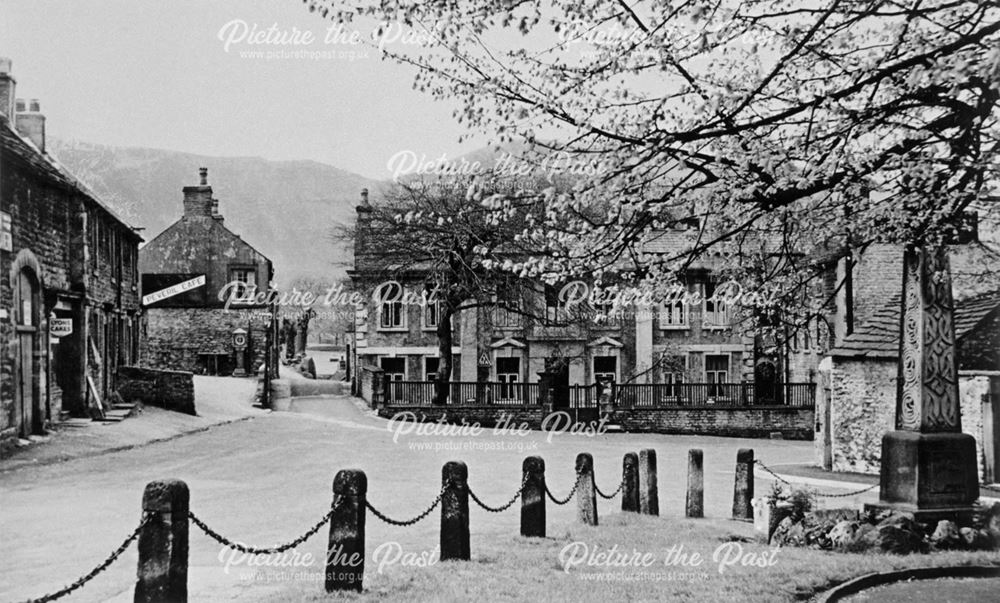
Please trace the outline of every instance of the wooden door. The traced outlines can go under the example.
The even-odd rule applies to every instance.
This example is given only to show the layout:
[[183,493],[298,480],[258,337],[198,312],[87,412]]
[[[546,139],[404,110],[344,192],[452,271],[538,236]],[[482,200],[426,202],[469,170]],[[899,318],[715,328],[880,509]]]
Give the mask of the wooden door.
[[38,379],[39,364],[35,360],[38,343],[39,289],[37,278],[30,269],[24,268],[18,274],[14,297],[15,305],[15,329],[17,334],[18,348],[16,360],[17,388],[15,399],[15,422],[20,438],[41,431],[41,411],[39,402]]

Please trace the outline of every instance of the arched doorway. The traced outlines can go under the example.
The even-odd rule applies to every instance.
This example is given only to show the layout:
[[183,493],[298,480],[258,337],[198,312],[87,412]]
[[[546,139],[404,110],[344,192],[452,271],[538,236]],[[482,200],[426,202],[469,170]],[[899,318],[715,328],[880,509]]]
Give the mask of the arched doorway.
[[14,319],[16,339],[16,354],[15,363],[16,373],[14,406],[15,410],[15,423],[20,438],[42,431],[43,415],[40,400],[39,374],[41,369],[38,351],[41,334],[40,329],[40,283],[36,272],[31,267],[23,266],[12,275],[14,300]]

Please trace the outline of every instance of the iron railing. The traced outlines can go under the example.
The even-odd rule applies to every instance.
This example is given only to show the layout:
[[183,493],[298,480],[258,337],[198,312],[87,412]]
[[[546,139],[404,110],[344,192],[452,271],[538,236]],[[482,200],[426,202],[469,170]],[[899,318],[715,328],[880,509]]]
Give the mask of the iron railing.
[[786,383],[763,386],[749,382],[731,383],[628,384],[614,386],[613,395],[616,406],[623,408],[696,407],[720,405],[729,406],[767,406],[771,405],[801,407],[813,407],[815,398],[815,383]]
[[[807,408],[814,405],[816,384],[810,383],[788,383],[763,386],[749,382],[733,383],[629,384],[551,386],[552,403],[555,407],[577,409],[598,408],[604,389],[610,402],[617,408],[658,408],[736,406],[783,406]],[[447,405],[489,405],[512,406],[538,405],[541,395],[540,383],[468,382],[453,382],[448,384]],[[386,381],[384,403],[391,406],[429,406],[434,404],[437,383],[431,381]]]
[[[454,405],[493,405],[510,406],[533,405],[538,403],[540,396],[539,383],[467,382],[450,382],[448,386],[448,396],[445,404]],[[386,405],[416,406],[433,405],[438,384],[432,381],[388,381],[386,385],[385,400]]]

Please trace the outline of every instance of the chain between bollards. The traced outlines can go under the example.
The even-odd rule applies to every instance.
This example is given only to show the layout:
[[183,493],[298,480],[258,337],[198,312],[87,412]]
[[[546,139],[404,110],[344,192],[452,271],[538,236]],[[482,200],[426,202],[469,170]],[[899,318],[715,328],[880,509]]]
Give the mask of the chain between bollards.
[[548,488],[548,484],[546,482],[545,492],[549,499],[556,505],[563,505],[568,504],[575,494],[578,489],[580,483],[581,471],[576,471],[576,480],[569,494],[562,500],[556,498]]
[[192,512],[188,512],[189,519],[207,535],[220,544],[243,553],[258,555],[267,555],[281,553],[296,547],[303,543],[315,534],[325,525],[329,522],[340,502],[339,501],[331,507],[329,512],[301,536],[285,544],[268,547],[254,547],[230,540],[212,529]]
[[117,549],[110,554],[104,561],[89,572],[68,586],[58,591],[43,596],[38,598],[29,599],[24,603],[45,603],[54,601],[72,593],[88,583],[114,563],[128,548],[138,537],[142,529],[150,520],[154,513],[145,513],[139,524]]
[[[859,490],[843,493],[826,493],[810,491],[813,496],[824,498],[843,498],[855,496],[866,493],[878,487],[880,484],[875,484]],[[755,460],[755,465],[759,466],[765,471],[781,483],[789,487],[793,487],[792,483],[783,478],[761,462],[760,460]],[[982,486],[987,489],[992,489],[987,486]]]
[[424,512],[409,520],[395,520],[387,516],[374,507],[371,503],[366,500],[365,504],[367,509],[371,511],[375,516],[384,522],[391,525],[405,527],[415,524],[425,518],[439,506],[446,491],[453,485],[449,482],[443,486],[435,499],[431,504]]
[[620,494],[625,485],[625,478],[624,475],[617,488],[614,492],[609,495],[602,492],[595,482],[595,490],[598,495],[607,500],[613,499],[619,494]]
[[500,513],[505,511],[512,507],[522,495],[529,480],[528,476],[525,476],[518,490],[507,503],[499,507],[491,507],[482,502],[470,487],[468,490],[470,496],[475,503],[488,512],[496,513]]

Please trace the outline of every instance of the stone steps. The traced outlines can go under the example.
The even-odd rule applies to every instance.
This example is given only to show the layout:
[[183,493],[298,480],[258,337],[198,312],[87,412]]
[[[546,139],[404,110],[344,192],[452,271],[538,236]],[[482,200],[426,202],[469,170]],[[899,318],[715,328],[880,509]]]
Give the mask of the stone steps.
[[119,422],[132,415],[137,405],[133,403],[114,404],[110,409],[106,410],[103,418],[94,420],[105,422]]

